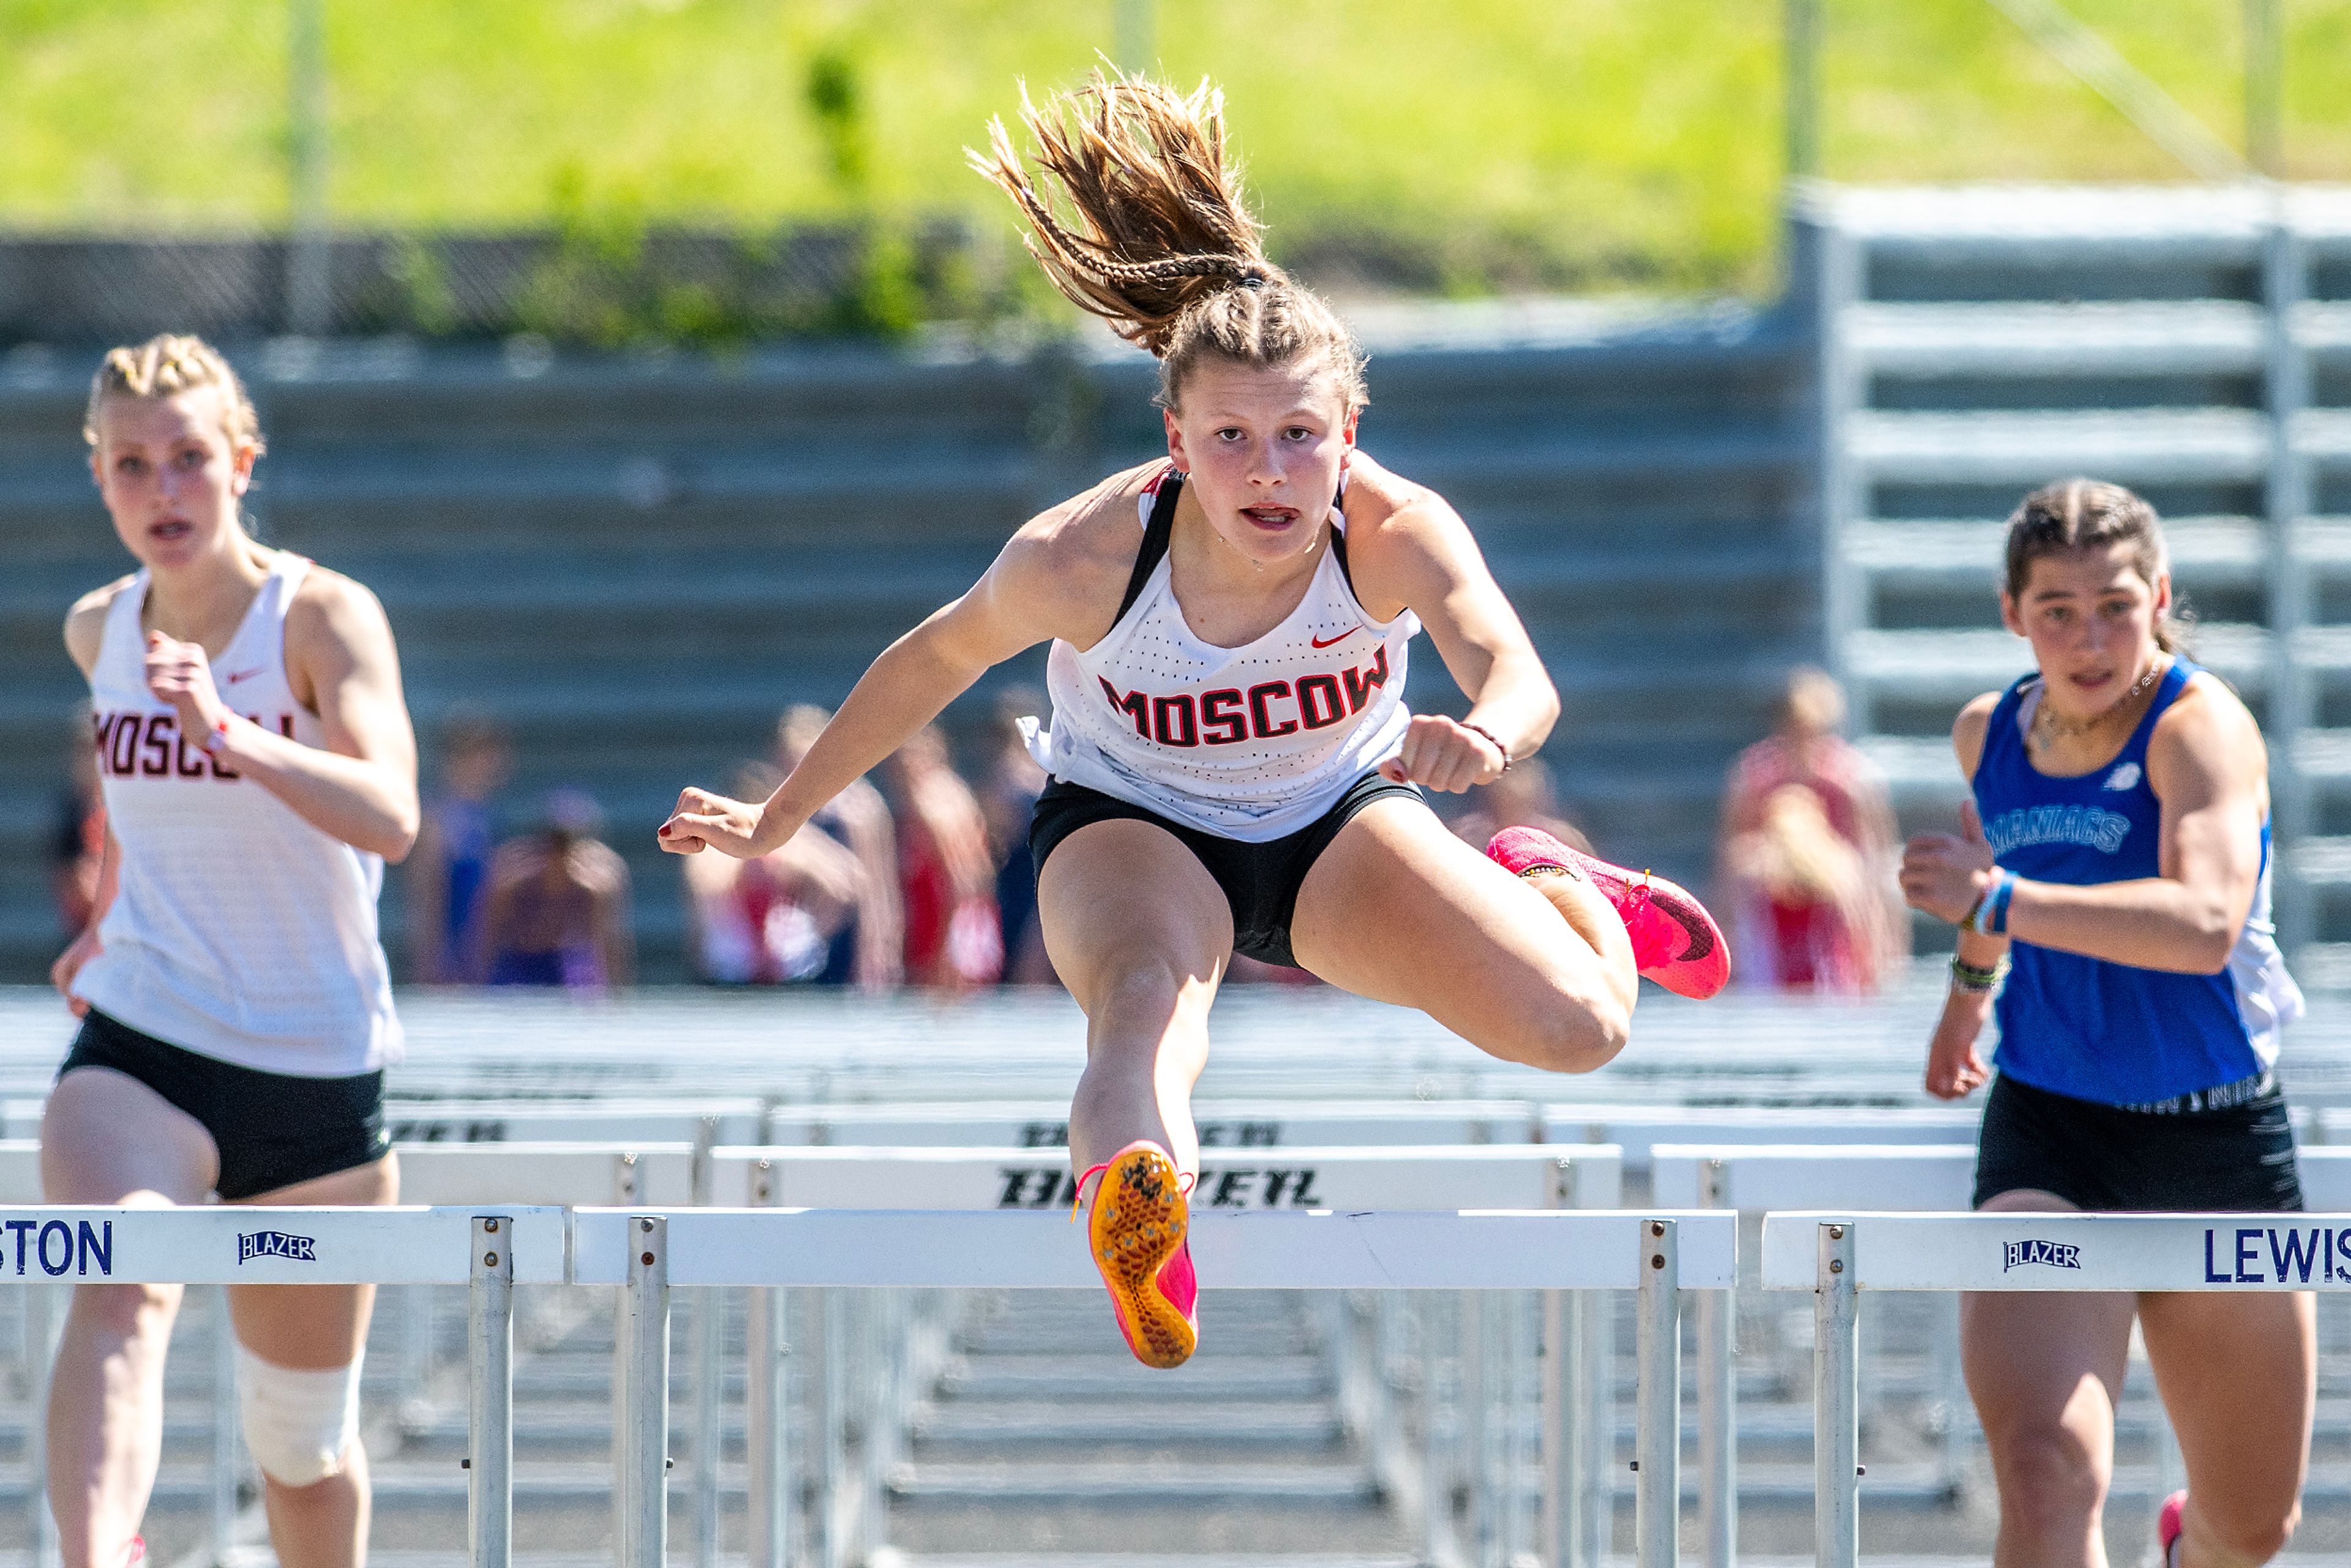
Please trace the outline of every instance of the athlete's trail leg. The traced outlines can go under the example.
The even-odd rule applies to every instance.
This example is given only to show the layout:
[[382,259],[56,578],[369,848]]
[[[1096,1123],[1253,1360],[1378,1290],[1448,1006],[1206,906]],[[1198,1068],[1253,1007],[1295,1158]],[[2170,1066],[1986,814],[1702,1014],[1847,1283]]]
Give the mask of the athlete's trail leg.
[[[375,1292],[372,1285],[232,1286],[231,1300],[238,1340],[249,1352],[276,1366],[308,1371],[349,1366],[363,1351]],[[364,1448],[354,1439],[338,1473],[308,1485],[290,1486],[264,1475],[264,1498],[273,1547],[284,1568],[358,1568],[364,1563],[372,1498]],[[388,1155],[381,1160],[272,1191],[249,1201],[256,1205],[378,1205],[397,1201],[397,1158]]]
[[2307,1469],[2315,1383],[2314,1299],[2304,1291],[2281,1294],[2171,1292],[2139,1297],[2139,1316],[2149,1360],[2181,1448],[2189,1482],[2179,1547],[2179,1568],[2255,1568],[2282,1551],[2300,1520],[2299,1497]]
[[1180,1169],[1196,1174],[1198,1158],[1189,1096],[1207,1057],[1207,1016],[1232,950],[1231,912],[1223,893],[1190,852],[1164,829],[1130,819],[1094,822],[1074,832],[1050,854],[1040,878],[1040,919],[1048,954],[1088,1018],[1088,1060],[1070,1114],[1072,1168],[1081,1173],[1136,1140],[1149,1139],[1167,1149]]
[[[123,1284],[75,1286],[54,1369],[47,1417],[48,1492],[65,1568],[120,1568],[152,1493],[162,1448],[163,1360],[183,1287]],[[51,1093],[43,1122],[41,1158],[44,1193],[55,1204],[199,1204],[213,1185],[218,1162],[212,1140],[202,1125],[138,1081],[110,1069],[90,1067],[68,1072]]]
[[1492,1055],[1558,1071],[1589,1071],[1612,1059],[1626,1040],[1638,985],[1630,942],[1615,912],[1590,883],[1564,876],[1516,877],[1453,835],[1419,800],[1377,800],[1347,823],[1310,871],[1301,888],[1292,925],[1293,950],[1310,971],[1358,995],[1419,1009]]
[[[1995,1568],[2105,1568],[2102,1512],[2113,1472],[2114,1408],[2124,1381],[2134,1301],[2129,1295],[2109,1292],[1976,1293],[1961,1297],[1961,1336],[1966,1379],[1983,1427],[1998,1488],[2001,1515],[1993,1558]],[[2064,1210],[2074,1207],[2050,1194],[2022,1191],[2000,1195],[1981,1207],[1988,1211]]]

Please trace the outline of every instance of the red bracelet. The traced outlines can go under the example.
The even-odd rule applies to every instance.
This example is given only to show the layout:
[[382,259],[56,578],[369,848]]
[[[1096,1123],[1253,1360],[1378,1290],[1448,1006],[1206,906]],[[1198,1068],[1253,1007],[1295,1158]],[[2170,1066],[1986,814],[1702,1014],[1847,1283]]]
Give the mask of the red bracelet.
[[231,716],[224,715],[202,742],[201,748],[209,755],[216,757],[226,744]]
[[1463,719],[1460,726],[1489,740],[1501,756],[1502,761],[1501,772],[1508,773],[1512,764],[1512,760],[1508,747],[1489,731],[1477,724]]

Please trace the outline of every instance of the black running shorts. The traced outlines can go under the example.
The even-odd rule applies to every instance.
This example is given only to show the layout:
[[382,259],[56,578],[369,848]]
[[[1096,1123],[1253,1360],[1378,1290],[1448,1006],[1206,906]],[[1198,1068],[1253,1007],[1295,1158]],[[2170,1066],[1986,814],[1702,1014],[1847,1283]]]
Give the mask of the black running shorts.
[[236,1201],[381,1159],[392,1147],[382,1114],[382,1072],[314,1078],[269,1072],[232,1064],[157,1040],[92,1008],[59,1071],[59,1079],[79,1068],[109,1068],[135,1079],[204,1125],[218,1149],[217,1193],[224,1201]]
[[1417,787],[1391,781],[1374,770],[1359,777],[1322,816],[1299,831],[1265,842],[1243,842],[1204,831],[1092,789],[1055,779],[1048,784],[1036,804],[1029,831],[1031,852],[1040,875],[1053,850],[1079,829],[1102,821],[1130,820],[1151,823],[1167,831],[1189,849],[1224,892],[1231,911],[1236,953],[1278,965],[1299,968],[1290,941],[1297,897],[1308,871],[1349,821],[1374,800],[1394,797],[1425,800]]
[[2300,1211],[2304,1207],[2285,1103],[2273,1085],[2259,1097],[2220,1109],[2168,1113],[2128,1109],[2063,1096],[2001,1075],[1991,1086],[1980,1131],[1974,1202],[1979,1208],[1992,1197],[2021,1189],[2045,1190],[2087,1211]]

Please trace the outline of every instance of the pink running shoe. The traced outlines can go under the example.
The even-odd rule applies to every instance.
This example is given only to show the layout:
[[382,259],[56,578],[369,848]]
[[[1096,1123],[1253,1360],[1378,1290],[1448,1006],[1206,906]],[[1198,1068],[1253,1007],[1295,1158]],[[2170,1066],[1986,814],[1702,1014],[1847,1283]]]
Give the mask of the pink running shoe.
[[121,1568],[140,1568],[146,1556],[146,1547],[142,1535],[133,1535],[127,1547]]
[[1608,899],[1625,923],[1634,951],[1637,972],[1680,996],[1701,999],[1714,996],[1728,983],[1730,957],[1721,932],[1699,901],[1680,886],[1646,873],[1635,873],[1577,851],[1545,831],[1527,827],[1509,827],[1493,835],[1487,854],[1515,875],[1554,871],[1588,881]]
[[2176,1568],[2175,1549],[2183,1531],[2183,1516],[2188,1492],[2183,1489],[2168,1496],[2160,1507],[2158,1521],[2158,1545],[2166,1568]]
[[1197,1284],[1188,1249],[1187,1184],[1165,1150],[1147,1141],[1138,1141],[1080,1177],[1079,1189],[1098,1171],[1102,1173],[1089,1218],[1090,1249],[1112,1299],[1119,1327],[1133,1354],[1146,1365],[1166,1370],[1189,1359],[1197,1343]]

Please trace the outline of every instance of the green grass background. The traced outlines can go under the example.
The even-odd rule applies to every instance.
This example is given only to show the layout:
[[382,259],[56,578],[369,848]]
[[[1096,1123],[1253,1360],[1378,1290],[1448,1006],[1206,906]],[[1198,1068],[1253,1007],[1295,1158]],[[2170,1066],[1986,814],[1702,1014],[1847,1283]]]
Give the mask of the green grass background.
[[[1041,89],[1074,81],[1113,40],[1113,0],[326,0],[333,216],[350,227],[515,227],[580,216],[751,227],[874,210],[898,216],[967,210],[1009,232],[1002,203],[960,161],[987,116],[1014,108],[1018,78]],[[1228,89],[1230,127],[1280,254],[1352,245],[1403,251],[1425,286],[1464,291],[1509,287],[1768,287],[1781,162],[1779,0],[1158,0],[1157,59],[1180,81],[1211,74]],[[288,8],[286,0],[0,0],[0,228],[20,232],[245,229],[285,221]],[[1841,179],[2180,179],[2184,172],[1982,0],[1827,0],[1825,172]],[[2067,0],[2070,8],[2228,141],[2242,144],[2241,0]],[[2287,154],[2298,177],[2351,179],[2351,0],[2288,0]],[[812,61],[842,63],[858,108],[831,140],[807,91]],[[864,173],[841,177],[841,134]]]

